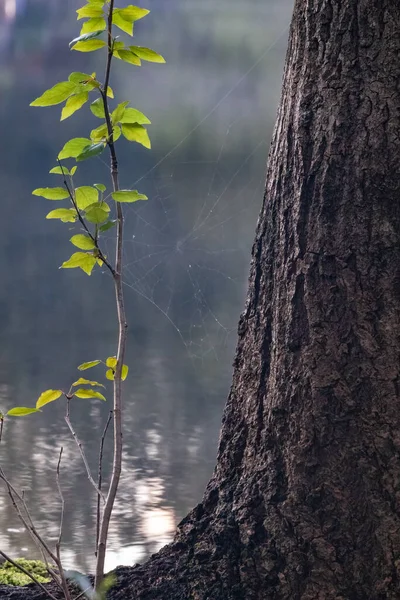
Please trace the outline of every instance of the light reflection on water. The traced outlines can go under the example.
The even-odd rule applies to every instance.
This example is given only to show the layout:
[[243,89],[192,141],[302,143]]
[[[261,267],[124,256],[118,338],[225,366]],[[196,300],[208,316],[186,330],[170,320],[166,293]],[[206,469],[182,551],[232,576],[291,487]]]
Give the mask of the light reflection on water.
[[[279,94],[286,30],[292,6],[289,0],[189,2],[171,1],[167,5],[152,2],[153,15],[138,30],[138,44],[153,46],[168,58],[166,67],[148,66],[129,75],[117,64],[112,85],[152,118],[152,153],[125,146],[120,162],[122,185],[127,187],[140,180],[137,186],[151,201],[126,209],[125,280],[130,333],[127,361],[131,370],[125,388],[123,476],[110,532],[107,568],[142,561],[170,540],[177,522],[199,501],[214,464],[222,409],[229,389],[238,315],[243,307],[251,243],[262,195],[265,161]],[[66,44],[75,34],[76,26],[61,0],[52,0],[50,19],[57,19],[61,28],[52,28],[40,12],[44,3],[17,3],[17,20],[1,21],[0,126],[9,149],[0,162],[3,199],[0,226],[0,411],[16,405],[32,405],[43,389],[69,386],[80,362],[115,354],[113,291],[107,274],[99,272],[90,278],[57,269],[69,251],[66,230],[43,220],[47,203],[31,197],[33,187],[56,184],[46,172],[53,166],[54,154],[70,136],[81,135],[87,124],[81,115],[58,125],[58,109],[34,112],[26,107],[33,98],[79,65],[82,58],[66,51]],[[54,402],[43,413],[7,422],[0,448],[0,463],[19,490],[23,489],[36,524],[51,542],[57,538],[60,506],[54,479],[59,447],[64,446],[61,481],[66,502],[64,549],[65,566],[92,570],[95,523],[94,494],[63,419],[64,407]],[[72,420],[85,449],[92,470],[97,471],[99,438],[108,415],[109,403],[80,401],[72,404]],[[1,490],[0,495],[0,549],[15,556],[38,556]],[[99,160],[80,167],[80,185],[92,180],[108,181],[108,166]],[[110,477],[111,439],[106,440],[104,478]],[[88,68],[99,68],[100,60],[96,52]],[[106,243],[112,253],[112,233]]]

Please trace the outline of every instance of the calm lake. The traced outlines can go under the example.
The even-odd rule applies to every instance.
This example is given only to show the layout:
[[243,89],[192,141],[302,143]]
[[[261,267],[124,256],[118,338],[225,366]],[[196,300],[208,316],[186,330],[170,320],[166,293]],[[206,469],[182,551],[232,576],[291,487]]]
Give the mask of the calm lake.
[[[149,201],[127,206],[124,277],[129,331],[129,377],[124,386],[124,471],[110,532],[107,568],[141,562],[172,538],[176,524],[199,502],[215,463],[221,416],[230,385],[238,318],[244,306],[251,247],[263,193],[265,165],[279,97],[292,0],[145,0],[140,4],[152,13],[136,25],[136,44],[153,48],[165,56],[167,65],[145,63],[141,69],[117,61],[110,81],[119,101],[127,100],[151,119],[152,151],[124,141],[118,142],[122,188],[135,188],[149,197]],[[73,136],[85,137],[99,123],[87,108],[60,124],[60,107],[30,108],[29,102],[74,70],[104,72],[103,51],[87,54],[69,51],[68,42],[80,33],[74,11],[83,3],[72,0],[0,0],[0,126],[3,140],[0,162],[1,192],[0,251],[0,412],[15,406],[33,406],[43,389],[66,388],[79,376],[76,368],[79,363],[116,354],[116,320],[112,282],[104,268],[87,277],[80,271],[57,269],[71,255],[70,226],[43,218],[55,205],[30,193],[35,188],[62,184],[55,175],[48,175],[63,144]],[[90,572],[94,565],[95,499],[80,458],[63,419],[65,407],[55,401],[38,414],[6,420],[0,448],[0,463],[17,490],[23,490],[35,524],[51,543],[58,534],[60,506],[55,473],[60,446],[65,449],[60,478],[66,502],[63,550],[66,565]],[[107,385],[107,400],[73,400],[71,418],[96,474],[99,442],[111,405],[111,385]],[[36,557],[38,553],[14,513],[5,490],[0,487],[0,548],[12,556]],[[79,165],[76,184],[110,183],[106,153]],[[110,475],[111,437],[106,440],[104,478]],[[90,378],[103,378],[101,367],[86,372]],[[111,256],[114,241],[112,229],[105,243]]]

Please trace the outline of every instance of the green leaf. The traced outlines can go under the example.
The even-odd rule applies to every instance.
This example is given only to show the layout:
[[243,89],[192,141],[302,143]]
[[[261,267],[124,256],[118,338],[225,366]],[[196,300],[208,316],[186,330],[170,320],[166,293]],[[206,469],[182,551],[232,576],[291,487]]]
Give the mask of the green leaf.
[[140,194],[137,190],[121,190],[113,193],[111,195],[114,200],[118,202],[135,202],[139,200],[147,200],[148,198],[144,194]]
[[105,141],[107,137],[108,131],[107,124],[104,123],[98,127],[92,130],[90,134],[91,140],[94,142],[98,142],[102,140]]
[[[121,381],[125,381],[128,375],[129,369],[130,368],[126,365],[122,365],[121,377]],[[115,372],[114,368],[111,368],[106,371],[106,378],[109,380],[114,381],[115,377]]]
[[121,376],[122,381],[125,381],[128,375],[129,369],[129,367],[128,366],[124,364],[122,367]]
[[105,114],[103,101],[102,98],[98,98],[93,102],[91,103],[90,108],[91,112],[97,117],[105,119]]
[[79,398],[97,398],[106,401],[106,398],[99,392],[92,389],[79,388],[79,389],[73,394]]
[[114,94],[112,89],[109,85],[107,88],[107,92],[106,93],[107,97],[109,97],[113,99],[114,98]]
[[69,75],[68,80],[77,84],[84,84],[92,80],[92,76],[88,74],[81,72],[73,72]]
[[115,52],[115,56],[120,59],[128,63],[132,64],[136,66],[140,66],[141,65],[141,61],[138,56],[129,50],[125,49],[122,49]]
[[66,100],[74,91],[76,87],[76,83],[69,81],[65,81],[57,84],[43,93],[42,95],[29,104],[32,106],[36,106],[43,107],[47,106],[56,105]]
[[49,389],[42,393],[39,397],[36,403],[36,409],[39,409],[45,405],[58,399],[63,394],[62,390],[57,390]]
[[71,169],[70,174],[72,176],[74,175],[77,169],[77,166],[73,166]]
[[129,49],[141,59],[149,62],[162,63],[166,62],[162,56],[151,49],[145,47],[135,46],[129,46]]
[[57,209],[50,212],[46,215],[46,219],[59,219],[63,222],[65,223],[70,222],[75,222],[77,218],[77,215],[75,209],[67,209],[63,208],[61,209]]
[[75,189],[75,201],[79,209],[84,210],[89,206],[94,203],[98,201],[99,192],[96,188],[89,186],[82,186]]
[[83,92],[78,94],[71,96],[67,101],[62,111],[60,121],[64,120],[69,117],[75,112],[81,108],[87,101],[89,97],[89,92]]
[[6,415],[11,416],[23,416],[31,414],[36,412],[40,412],[39,410],[35,408],[21,407],[15,407],[17,408],[10,409],[6,414]]
[[84,378],[79,378],[78,380],[73,383],[72,382],[72,386],[76,386],[84,384],[95,386],[99,386],[104,388],[106,387],[102,384],[96,381],[89,380]]
[[76,38],[75,38],[69,43],[70,47],[71,45],[76,43],[89,41],[94,39],[98,37],[99,35],[103,33],[102,30],[92,32],[81,35]]
[[117,221],[118,220],[110,220],[99,228],[100,232],[104,232],[110,229],[116,225]]
[[67,176],[71,175],[71,173],[68,168],[64,167],[63,165],[62,169],[60,166],[56,166],[49,171],[50,174],[54,174],[67,175]]
[[121,124],[122,129],[122,133],[127,140],[139,143],[145,147],[149,149],[151,148],[151,143],[148,134],[147,130],[141,125],[136,123],[136,124]]
[[95,6],[88,4],[87,4],[76,11],[78,15],[77,20],[79,20],[83,18],[87,18],[102,17],[103,15],[103,11],[102,7]]
[[105,374],[106,378],[109,380],[114,381],[114,371],[112,369],[108,369]]
[[95,188],[97,188],[99,191],[104,192],[106,190],[106,186],[104,184],[100,183],[95,183],[97,184],[93,184]]
[[112,19],[113,26],[114,25],[126,33],[131,36],[133,35],[133,22],[129,20],[124,19],[121,15],[121,9],[116,8],[118,9],[114,9]]
[[69,192],[65,188],[59,187],[55,187],[53,188],[38,188],[32,191],[32,195],[39,196],[51,200],[61,200],[69,197]]
[[126,7],[121,9],[117,9],[122,17],[126,20],[132,22],[136,21],[146,16],[150,11],[133,5],[129,5]]
[[102,362],[101,360],[93,360],[95,361],[91,361],[80,364],[77,368],[82,371],[96,366]]
[[82,234],[76,234],[70,238],[71,243],[80,249],[87,250],[91,250],[95,248],[96,247],[94,242],[88,235]]
[[104,31],[106,28],[106,22],[104,18],[98,17],[96,18],[91,18],[83,24],[83,25],[80,32],[81,35],[88,33],[99,31]]
[[[90,222],[96,224],[100,224],[104,222],[108,219],[109,211],[109,206],[104,203],[98,203],[97,205],[93,205],[91,209],[86,211],[86,219]],[[105,204],[108,209],[107,211],[104,207]]]
[[90,276],[93,269],[96,263],[95,257],[90,253],[80,252],[76,252],[66,261],[62,264],[60,268],[81,268],[86,274]]
[[105,41],[93,39],[93,40],[84,41],[80,41],[74,44],[75,45],[71,47],[71,50],[74,50],[82,52],[90,52],[95,51],[102,48],[106,45]]
[[114,355],[113,357],[108,357],[106,360],[106,366],[113,368],[115,368],[117,364],[117,359]]
[[79,154],[76,158],[77,161],[82,161],[87,159],[98,155],[102,153],[105,147],[105,143],[98,143],[94,144],[91,144],[85,148],[84,149],[81,154]]
[[72,158],[76,158],[80,154],[81,154],[84,148],[91,144],[91,140],[87,138],[73,138],[66,143],[63,148],[60,152],[58,156],[59,159]]
[[112,123],[115,125],[116,124],[122,119],[127,106],[129,103],[129,101],[125,101],[117,105],[117,107],[112,111],[111,116]]
[[151,122],[143,113],[138,110],[134,108],[126,108],[122,118],[120,120],[121,123],[128,124],[132,123],[145,124],[150,124]]

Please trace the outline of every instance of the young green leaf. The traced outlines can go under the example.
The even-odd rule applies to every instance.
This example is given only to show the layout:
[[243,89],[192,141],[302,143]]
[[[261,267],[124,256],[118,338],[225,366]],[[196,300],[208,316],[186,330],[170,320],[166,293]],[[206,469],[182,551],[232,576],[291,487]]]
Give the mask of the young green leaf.
[[82,234],[76,234],[70,238],[71,243],[80,249],[87,250],[91,250],[95,248],[96,247],[94,242],[88,235]]
[[106,360],[106,366],[113,368],[115,368],[117,364],[117,359],[114,355],[113,357],[108,357]]
[[106,190],[106,186],[104,184],[100,183],[95,183],[97,184],[93,184],[95,188],[97,188],[99,191],[104,192]]
[[121,124],[122,129],[122,133],[127,140],[139,143],[148,149],[152,148],[151,147],[151,143],[148,134],[147,130],[141,125],[136,123],[137,124]]
[[93,4],[88,4],[82,7],[76,11],[78,15],[77,20],[79,20],[83,18],[87,18],[102,17],[103,15],[103,11],[102,7],[94,5]]
[[108,98],[109,96],[112,100],[114,98],[114,94],[112,89],[109,85],[107,88],[106,94]]
[[74,50],[82,52],[90,52],[95,51],[102,48],[106,46],[106,42],[102,40],[92,39],[91,39],[87,41],[79,41],[74,44],[71,48],[71,50]]
[[74,175],[77,169],[77,166],[76,165],[72,167],[70,171],[71,178]]
[[91,140],[87,138],[73,138],[66,143],[63,148],[58,155],[58,158],[61,160],[67,158],[75,158],[82,153],[83,149],[90,145],[91,145]]
[[88,100],[89,96],[89,92],[83,92],[72,96],[68,98],[66,103],[62,111],[60,121],[64,120],[69,117],[82,107]]
[[[125,381],[128,375],[129,369],[130,368],[126,365],[122,365],[121,376],[121,381]],[[109,380],[114,381],[115,377],[115,372],[114,368],[111,368],[106,371],[106,378]]]
[[128,63],[132,64],[136,66],[140,66],[141,65],[141,61],[138,56],[134,53],[127,49],[122,49],[115,52],[115,56],[120,59]]
[[135,202],[139,200],[146,200],[148,199],[146,195],[140,193],[136,190],[121,190],[113,193],[111,195],[114,200],[118,202]]
[[58,399],[63,394],[62,390],[57,390],[49,389],[42,393],[39,397],[36,403],[36,409],[39,409],[45,405]]
[[104,18],[98,17],[96,18],[91,18],[83,24],[83,25],[80,32],[81,35],[88,33],[99,31],[104,31],[106,28],[106,22]]
[[102,30],[87,33],[79,36],[73,39],[69,44],[70,46],[73,44],[80,42],[84,42],[92,40],[97,37],[101,34],[103,33]]
[[116,225],[117,221],[115,220],[110,220],[99,228],[100,232],[104,232],[110,229]]
[[93,142],[106,141],[107,136],[108,132],[107,124],[104,123],[98,127],[92,130],[90,134],[90,137]]
[[164,63],[166,62],[164,58],[153,50],[145,47],[135,46],[129,46],[129,49],[141,59],[149,62],[160,63]]
[[111,116],[112,123],[115,125],[116,124],[123,118],[126,108],[126,107],[129,103],[129,101],[125,101],[117,105],[117,107],[112,111]]
[[93,360],[95,361],[91,361],[80,364],[77,368],[82,371],[96,366],[102,362],[101,360]]
[[89,186],[82,186],[75,189],[75,201],[79,209],[84,210],[89,206],[98,201],[99,192],[96,188]]
[[91,144],[85,148],[83,150],[76,158],[77,161],[82,161],[87,159],[98,155],[102,153],[105,147],[105,143],[101,142],[102,143]]
[[117,8],[113,10],[112,21],[113,25],[114,25],[129,35],[133,37],[133,21],[124,19],[124,18],[121,14],[121,9]]
[[91,103],[90,108],[91,112],[97,117],[105,119],[105,114],[103,101],[102,98],[98,98],[93,102]]
[[62,169],[60,166],[55,166],[57,167],[53,167],[49,172],[51,174],[70,175],[71,175],[71,173],[68,168],[64,167],[63,165]]
[[113,369],[108,369],[105,374],[106,378],[111,381],[114,381],[115,377],[115,374]]
[[133,5],[129,5],[126,7],[121,9],[117,9],[122,18],[128,21],[133,22],[138,20],[146,16],[150,11]]
[[69,81],[65,81],[56,84],[56,85],[46,91],[39,97],[29,104],[32,106],[44,107],[47,106],[56,105],[66,100],[75,91],[76,85],[74,82]]
[[61,200],[69,197],[69,192],[65,188],[59,187],[53,188],[38,188],[32,191],[32,195],[39,196],[51,200]]
[[23,416],[31,414],[36,412],[40,412],[39,410],[35,408],[21,407],[15,407],[17,408],[10,409],[6,414],[6,415],[11,416]]
[[106,401],[106,398],[99,392],[95,390],[91,389],[80,388],[74,392],[75,393],[73,394],[79,398],[87,399],[88,398],[97,398]]
[[87,209],[85,216],[88,221],[95,224],[100,224],[107,221],[109,213],[109,208],[107,204],[108,211],[104,207],[105,203],[98,203],[97,205],[93,205],[88,211]]
[[69,209],[61,208],[63,209],[58,209],[51,211],[46,215],[46,219],[59,219],[63,222],[65,223],[70,222],[75,222],[77,218],[77,214],[75,210],[76,209]]
[[99,386],[104,388],[106,387],[102,384],[96,381],[89,380],[84,378],[79,378],[78,380],[73,383],[72,384],[73,387],[80,385],[85,384],[93,386]]
[[66,261],[62,264],[60,268],[81,268],[86,274],[90,276],[93,269],[96,263],[96,258],[90,253],[80,252],[76,252]]
[[144,125],[146,124],[150,124],[151,122],[143,113],[138,110],[134,108],[126,108],[122,118],[120,120],[121,123],[128,124],[132,124],[136,123]]
[[68,80],[73,82],[77,84],[85,84],[90,81],[92,80],[92,76],[88,74],[81,72],[73,72],[69,75]]

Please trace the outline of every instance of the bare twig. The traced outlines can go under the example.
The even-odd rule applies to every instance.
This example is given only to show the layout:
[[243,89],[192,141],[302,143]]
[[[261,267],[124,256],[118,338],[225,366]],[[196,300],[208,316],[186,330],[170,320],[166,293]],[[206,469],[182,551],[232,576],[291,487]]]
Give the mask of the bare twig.
[[56,544],[56,553],[58,561],[57,564],[59,570],[61,581],[62,588],[64,593],[65,600],[70,600],[70,595],[61,559],[61,547],[62,533],[64,520],[65,502],[60,483],[60,468],[63,450],[63,447],[61,447],[58,460],[56,471],[56,481],[61,503],[60,525],[59,530],[59,535]]
[[2,439],[3,428],[4,424],[4,420],[3,416],[0,416],[0,443]]
[[40,587],[45,594],[52,600],[57,600],[57,599],[50,591],[46,589],[44,585],[41,583],[30,573],[23,567],[10,558],[10,557],[0,550],[0,555],[1,555],[16,568],[22,572],[30,578],[36,585]]
[[[112,418],[112,411],[110,411],[108,417],[101,439],[99,453],[98,476],[98,488],[101,492],[102,482],[102,465],[104,444],[107,432],[110,422]],[[96,530],[96,535],[95,556],[97,556],[97,550],[99,538],[100,522],[101,515],[100,506],[100,497],[98,494],[97,499],[97,507]]]
[[[116,201],[117,221],[117,233],[115,266],[113,275],[117,309],[118,323],[118,334],[117,361],[114,378],[113,411],[114,433],[113,465],[111,479],[101,523],[97,551],[97,558],[95,582],[95,589],[98,590],[104,575],[104,568],[108,531],[121,473],[122,457],[122,370],[126,346],[127,330],[122,280],[122,258],[123,228],[124,224],[121,204]],[[108,48],[104,87],[101,91],[108,133],[108,144],[111,162],[111,175],[114,191],[119,191],[118,165],[113,136],[113,130],[107,98],[107,94],[113,53],[112,23],[114,4],[114,0],[110,0],[107,26]]]
[[64,418],[79,449],[83,462],[85,466],[88,478],[90,482],[96,491],[96,492],[102,499],[104,503],[106,500],[103,493],[99,489],[96,484],[91,474],[90,468],[84,451],[82,443],[78,437],[74,429],[70,420],[70,398],[67,398],[67,410],[66,414]]

